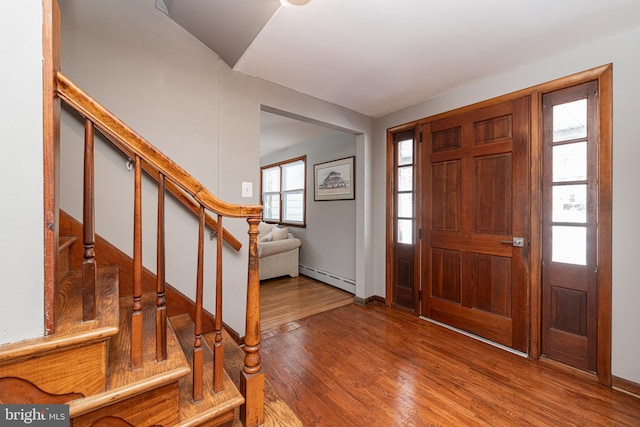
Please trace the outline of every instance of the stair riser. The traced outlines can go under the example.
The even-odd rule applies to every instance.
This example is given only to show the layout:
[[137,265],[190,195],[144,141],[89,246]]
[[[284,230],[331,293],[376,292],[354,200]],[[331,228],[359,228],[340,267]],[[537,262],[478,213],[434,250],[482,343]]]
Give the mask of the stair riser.
[[178,389],[178,381],[156,389],[151,390],[141,394],[86,414],[81,415],[72,419],[72,427],[87,427],[92,425],[95,421],[108,416],[115,416],[120,418],[137,427],[143,427],[157,425],[169,426],[174,425],[179,422]]
[[0,378],[7,377],[14,377],[23,379],[37,386],[42,390],[51,394],[81,393],[85,396],[105,391],[106,365],[108,349],[105,341],[53,353],[47,354],[0,367]]

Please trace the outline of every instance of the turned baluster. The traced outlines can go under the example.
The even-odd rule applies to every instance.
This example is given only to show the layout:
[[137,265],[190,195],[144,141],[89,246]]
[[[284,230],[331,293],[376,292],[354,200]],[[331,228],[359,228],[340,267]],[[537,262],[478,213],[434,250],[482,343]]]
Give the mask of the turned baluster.
[[83,213],[83,233],[84,257],[82,269],[83,285],[83,321],[93,320],[96,316],[95,299],[96,273],[95,253],[94,249],[95,243],[95,215],[94,184],[94,125],[88,118],[85,122],[84,167]]
[[134,194],[134,227],[133,258],[133,279],[132,290],[133,302],[131,318],[131,368],[136,369],[142,367],[142,358],[143,348],[142,344],[143,338],[142,296],[142,198],[141,179],[142,162],[140,157],[136,156],[135,161]]
[[204,245],[205,217],[205,211],[203,206],[200,206],[199,219],[198,248],[197,272],[195,318],[195,326],[194,331],[195,337],[193,357],[193,401],[200,401],[203,397],[203,388],[204,354],[202,339],[202,321],[203,299]]
[[167,340],[165,284],[165,202],[165,176],[160,172],[158,182],[158,210],[157,233],[157,272],[156,291],[157,295],[156,304],[156,361],[166,360],[167,356]]
[[240,377],[240,386],[241,392],[245,398],[245,403],[241,406],[240,415],[244,425],[250,427],[262,425],[264,421],[264,376],[261,370],[261,361],[259,352],[260,344],[259,271],[257,248],[258,225],[261,220],[257,218],[248,218],[249,228],[249,260],[247,294],[245,344],[243,348],[245,352],[244,367]]
[[213,389],[215,393],[223,390],[224,366],[224,349],[222,343],[222,261],[223,237],[222,215],[217,215],[217,228],[216,232],[218,236],[216,250],[216,292],[215,296],[216,300],[215,309],[215,322],[214,326],[215,336],[213,354],[214,369],[213,370]]

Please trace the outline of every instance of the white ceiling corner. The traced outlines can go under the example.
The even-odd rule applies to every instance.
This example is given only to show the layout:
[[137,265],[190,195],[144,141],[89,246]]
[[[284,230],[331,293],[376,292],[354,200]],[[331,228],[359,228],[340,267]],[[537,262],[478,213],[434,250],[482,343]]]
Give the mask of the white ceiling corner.
[[155,7],[156,5],[156,9],[157,9],[168,15],[169,15],[169,11],[167,6],[164,0],[156,0]]
[[156,0],[163,1],[169,16],[217,54],[232,68],[280,6],[279,0]]

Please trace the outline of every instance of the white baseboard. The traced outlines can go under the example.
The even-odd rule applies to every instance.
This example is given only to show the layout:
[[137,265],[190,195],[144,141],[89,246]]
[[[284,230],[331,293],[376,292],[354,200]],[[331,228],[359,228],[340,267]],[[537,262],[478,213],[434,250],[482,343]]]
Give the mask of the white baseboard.
[[354,279],[347,278],[342,276],[322,269],[301,264],[299,267],[299,272],[304,275],[348,292],[355,294],[356,288]]

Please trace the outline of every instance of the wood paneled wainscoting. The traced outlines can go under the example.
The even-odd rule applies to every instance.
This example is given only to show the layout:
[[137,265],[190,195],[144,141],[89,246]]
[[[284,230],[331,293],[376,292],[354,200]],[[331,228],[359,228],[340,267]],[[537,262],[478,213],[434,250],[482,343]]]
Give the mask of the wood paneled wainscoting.
[[261,353],[267,380],[306,426],[525,426],[638,426],[640,418],[640,399],[597,383],[591,376],[555,363],[541,363],[519,356],[420,319],[409,312],[375,303],[365,307],[352,304],[293,322],[292,328],[280,327],[278,333],[263,337]]

